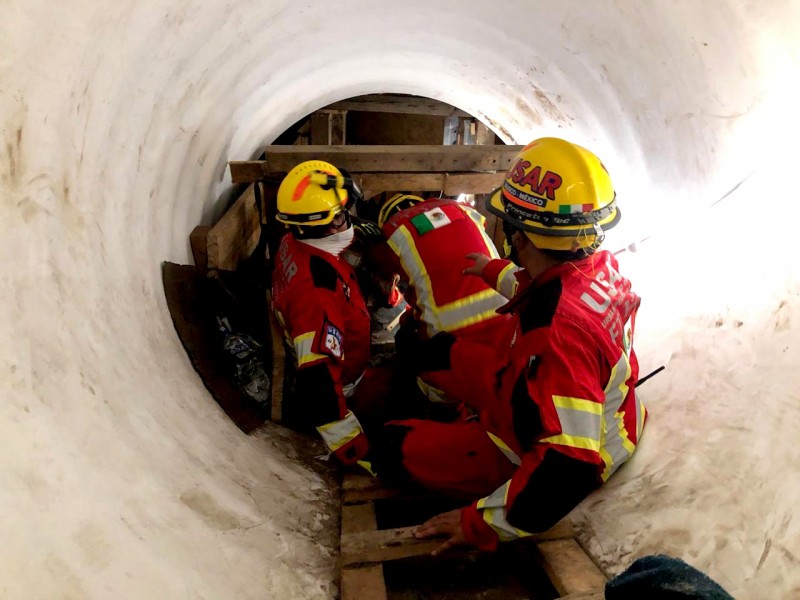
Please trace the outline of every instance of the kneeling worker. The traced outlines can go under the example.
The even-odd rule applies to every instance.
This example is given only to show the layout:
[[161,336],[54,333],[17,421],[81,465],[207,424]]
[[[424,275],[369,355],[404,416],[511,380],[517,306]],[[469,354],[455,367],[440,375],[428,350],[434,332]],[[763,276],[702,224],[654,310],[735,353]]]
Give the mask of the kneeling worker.
[[513,316],[509,331],[491,355],[463,351],[457,339],[446,353],[453,369],[488,372],[490,382],[478,421],[449,423],[402,421],[387,425],[405,433],[398,451],[405,476],[427,487],[473,500],[472,505],[434,517],[416,530],[417,538],[443,534],[451,536],[437,552],[462,542],[492,550],[498,543],[549,529],[606,480],[633,454],[645,423],[645,409],[635,392],[639,365],[632,347],[634,318],[640,303],[629,282],[619,274],[613,254],[599,250],[606,230],[616,225],[620,217],[609,175],[599,159],[588,150],[560,139],[542,138],[523,148],[502,187],[488,200],[487,208],[503,220],[521,271],[507,261],[474,255],[475,264],[466,271],[499,288],[515,288],[516,296],[501,310]]
[[432,401],[447,399],[471,404],[471,390],[465,389],[460,378],[453,378],[448,370],[430,363],[429,340],[438,334],[449,343],[456,338],[490,344],[509,317],[496,312],[507,300],[492,287],[478,277],[464,277],[461,272],[472,263],[465,257],[473,252],[499,258],[494,244],[485,231],[485,218],[473,208],[450,199],[423,199],[415,195],[397,194],[386,201],[378,215],[378,224],[388,243],[373,246],[368,257],[373,268],[390,280],[396,273],[407,286],[405,297],[412,309],[409,319],[405,319],[397,336],[397,351],[409,359],[419,377],[420,386]]
[[289,411],[304,425],[316,428],[330,451],[345,465],[359,464],[369,471],[370,466],[366,459],[368,444],[360,423],[348,406],[348,402],[366,369],[370,352],[370,319],[353,268],[339,256],[353,240],[353,229],[347,207],[356,189],[338,168],[324,161],[307,161],[294,168],[283,180],[277,194],[277,220],[286,225],[289,231],[282,237],[274,264],[272,287],[273,309],[296,360],[295,391]]

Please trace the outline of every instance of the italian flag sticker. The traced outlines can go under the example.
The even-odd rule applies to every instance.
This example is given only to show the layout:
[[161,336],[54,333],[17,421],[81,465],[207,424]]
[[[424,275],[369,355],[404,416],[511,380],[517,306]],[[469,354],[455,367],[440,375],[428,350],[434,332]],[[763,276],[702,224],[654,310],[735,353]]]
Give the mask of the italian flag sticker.
[[438,228],[448,225],[452,222],[441,208],[434,208],[411,218],[411,222],[416,229],[419,235],[421,235]]
[[592,211],[592,204],[584,204],[580,205],[563,205],[559,207],[558,214],[567,214],[586,213]]

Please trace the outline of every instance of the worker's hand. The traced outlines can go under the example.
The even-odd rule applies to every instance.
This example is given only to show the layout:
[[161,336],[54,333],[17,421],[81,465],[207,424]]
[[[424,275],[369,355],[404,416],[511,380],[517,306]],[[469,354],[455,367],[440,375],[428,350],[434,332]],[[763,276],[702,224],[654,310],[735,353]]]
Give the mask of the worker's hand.
[[472,275],[481,276],[486,266],[490,261],[490,257],[479,253],[471,253],[465,256],[468,259],[474,261],[474,264],[463,270],[463,274],[467,275],[471,274]]
[[362,241],[375,243],[384,241],[385,239],[381,230],[377,224],[365,219],[355,216],[351,217],[355,233],[359,236]]
[[433,537],[444,534],[450,537],[444,543],[431,552],[434,557],[453,547],[467,543],[461,524],[461,509],[457,509],[440,514],[430,519],[415,529],[414,533],[414,537],[418,539],[423,539]]

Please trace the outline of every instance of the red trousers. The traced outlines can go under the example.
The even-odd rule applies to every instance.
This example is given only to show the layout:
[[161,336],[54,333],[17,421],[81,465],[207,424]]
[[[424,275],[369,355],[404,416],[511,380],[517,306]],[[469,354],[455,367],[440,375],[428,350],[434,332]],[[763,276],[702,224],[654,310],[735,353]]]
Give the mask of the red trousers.
[[424,487],[438,492],[472,501],[488,495],[509,480],[516,467],[508,460],[491,440],[480,423],[476,421],[447,423],[425,420],[412,419],[392,422],[390,424],[410,427],[401,446],[403,467],[413,480]]

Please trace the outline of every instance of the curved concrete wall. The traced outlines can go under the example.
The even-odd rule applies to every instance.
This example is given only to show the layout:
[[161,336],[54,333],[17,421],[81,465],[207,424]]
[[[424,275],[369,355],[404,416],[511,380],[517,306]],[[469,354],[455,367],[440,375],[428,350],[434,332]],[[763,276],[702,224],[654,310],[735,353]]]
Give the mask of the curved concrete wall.
[[[334,592],[333,518],[323,480],[291,457],[278,431],[255,440],[241,435],[206,394],[174,333],[160,285],[160,261],[188,262],[188,235],[194,225],[216,218],[229,183],[225,161],[250,157],[296,119],[333,101],[364,93],[409,92],[449,102],[482,118],[509,143],[553,133],[587,145],[601,156],[614,177],[625,218],[608,243],[618,248],[651,235],[622,256],[644,299],[638,335],[644,370],[669,360],[669,369],[647,386],[652,421],[639,456],[578,512],[598,559],[615,571],[643,552],[669,551],[704,569],[747,598],[798,594],[800,534],[791,516],[800,499],[795,443],[798,438],[798,270],[793,261],[793,168],[800,48],[795,32],[800,6],[788,0],[756,6],[732,0],[663,3],[512,0],[504,3],[347,0],[331,3],[122,0],[105,4],[76,0],[58,8],[43,0],[7,0],[0,21],[0,190],[0,392],[0,434],[5,455],[0,468],[0,589],[7,598],[200,597],[330,597]],[[742,186],[712,209],[707,208],[746,178]]]

